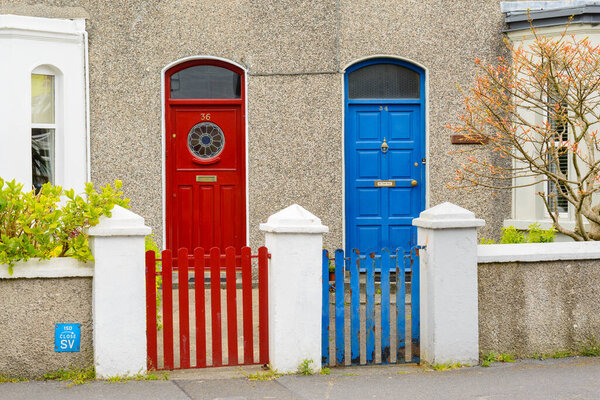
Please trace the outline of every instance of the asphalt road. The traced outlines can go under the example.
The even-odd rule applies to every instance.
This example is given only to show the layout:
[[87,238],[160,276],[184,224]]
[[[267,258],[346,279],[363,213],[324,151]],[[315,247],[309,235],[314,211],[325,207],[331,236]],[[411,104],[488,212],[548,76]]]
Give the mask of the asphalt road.
[[207,399],[215,400],[276,399],[474,399],[482,400],[517,399],[600,399],[600,358],[566,358],[546,361],[526,360],[508,364],[495,364],[490,368],[472,367],[449,371],[429,371],[417,366],[385,366],[333,368],[330,375],[300,376],[283,376],[273,381],[261,382],[249,381],[244,375],[255,371],[257,367],[240,369],[228,368],[173,372],[168,381],[153,381],[118,383],[98,382],[69,387],[64,382],[32,382],[0,384],[0,399],[58,399],[62,400],[79,399]]

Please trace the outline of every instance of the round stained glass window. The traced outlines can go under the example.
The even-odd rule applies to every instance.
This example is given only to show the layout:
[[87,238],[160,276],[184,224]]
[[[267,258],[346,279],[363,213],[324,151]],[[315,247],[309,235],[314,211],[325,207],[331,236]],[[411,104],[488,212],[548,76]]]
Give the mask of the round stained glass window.
[[225,140],[223,132],[219,126],[211,122],[201,122],[192,127],[188,135],[188,148],[195,156],[201,159],[209,159],[214,157],[221,153],[225,143]]

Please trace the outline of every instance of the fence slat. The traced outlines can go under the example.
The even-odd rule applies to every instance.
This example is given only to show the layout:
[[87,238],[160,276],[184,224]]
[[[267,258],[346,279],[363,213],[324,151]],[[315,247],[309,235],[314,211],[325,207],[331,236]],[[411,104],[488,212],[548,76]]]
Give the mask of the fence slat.
[[350,263],[349,267],[350,275],[351,303],[351,364],[356,366],[360,364],[360,303],[360,297],[359,264],[360,262],[358,249],[352,249],[350,256]]
[[244,354],[244,364],[253,364],[253,321],[252,312],[253,308],[252,301],[252,282],[251,259],[251,249],[248,247],[243,247],[241,251],[242,287],[243,311],[243,332]]
[[211,310],[212,344],[212,366],[222,366],[221,322],[221,292],[220,269],[220,248],[214,247],[210,249],[211,289]]
[[374,253],[371,253],[370,257],[365,260],[366,266],[366,327],[365,331],[366,335],[366,364],[374,364],[375,344],[375,318],[374,295],[374,271],[376,259]]
[[263,246],[258,249],[259,261],[258,273],[259,283],[259,332],[260,364],[269,364],[268,333],[268,251],[266,247]]
[[[411,264],[411,313],[412,325],[411,342],[412,362],[419,362],[420,356],[420,342],[419,338],[420,332],[420,311],[419,313],[420,305],[419,296],[420,276],[418,252],[413,259],[411,251],[411,256],[410,260]],[[415,251],[419,251],[415,249]]]
[[381,364],[388,364],[390,361],[390,273],[390,253],[387,249],[383,249],[381,253],[381,277],[380,281],[381,291],[381,308],[380,306],[381,314]]
[[205,261],[204,259],[205,255],[203,248],[196,248],[194,251],[194,257],[195,307],[196,342],[196,366],[200,368],[206,367],[206,331],[205,308],[205,279],[204,275]]
[[396,329],[396,341],[397,363],[405,363],[405,317],[406,319],[405,310],[405,279],[404,256],[403,250],[399,249],[396,252]]
[[188,278],[188,251],[184,248],[180,248],[178,251],[178,286],[179,308],[179,331],[180,353],[180,368],[190,368],[190,354],[189,331],[189,301]]
[[146,288],[146,311],[147,353],[148,357],[147,362],[147,368],[150,370],[158,368],[157,361],[158,357],[157,350],[157,310],[156,303],[157,299],[156,292],[156,256],[155,251],[151,250],[146,252],[145,256]]
[[164,360],[164,368],[168,370],[174,368],[173,343],[173,320],[172,277],[172,254],[170,250],[164,250],[162,253],[162,273],[163,313],[163,338]]
[[226,255],[226,279],[227,315],[228,345],[228,365],[238,365],[237,321],[236,278],[236,259],[235,248],[231,247],[227,247],[225,251]]
[[344,365],[345,361],[345,351],[344,328],[344,254],[343,250],[339,249],[335,251],[335,313],[336,355],[336,365]]
[[329,258],[327,250],[323,250],[322,253],[322,325],[322,366],[329,366],[329,300]]

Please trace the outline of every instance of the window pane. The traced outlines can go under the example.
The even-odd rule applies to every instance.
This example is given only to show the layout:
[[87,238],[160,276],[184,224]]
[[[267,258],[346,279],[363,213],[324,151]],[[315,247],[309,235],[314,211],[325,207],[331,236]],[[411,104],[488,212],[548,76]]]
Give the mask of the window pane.
[[[568,104],[560,101],[559,96],[554,88],[550,85],[549,90],[550,95],[549,99],[548,118],[551,128],[554,133],[552,138],[558,148],[556,157],[553,153],[548,153],[549,167],[550,172],[556,173],[560,171],[564,176],[568,178],[568,166],[569,164],[568,151],[566,147],[559,147],[561,141],[568,141],[568,137],[567,110]],[[549,204],[551,212],[568,213],[568,202],[566,198],[560,195],[561,192],[566,192],[566,187],[562,183],[558,186],[549,180],[547,189],[549,197]],[[560,104],[557,108],[551,104]]]
[[172,99],[237,99],[241,98],[241,76],[233,71],[220,67],[209,65],[199,65],[184,69],[172,75],[170,79],[170,95]]
[[419,74],[413,70],[394,64],[375,64],[357,70],[350,73],[348,78],[349,92],[349,98],[356,99],[390,99],[413,98],[420,98]]
[[38,129],[34,128],[32,131],[32,179],[33,185],[37,192],[43,184],[49,182],[54,184],[55,150],[54,152],[55,138],[55,129]]
[[[559,194],[559,189],[555,183],[549,180],[548,185],[549,203],[550,209],[553,213],[557,211],[560,213],[568,213],[568,200]],[[566,149],[564,150],[559,150],[558,161],[558,166],[561,173],[568,177],[568,155]],[[556,162],[552,155],[549,155],[549,168],[550,172],[557,173]],[[562,192],[566,192],[566,187],[562,184],[559,185]],[[554,202],[556,197],[556,205]]]
[[32,123],[42,123],[51,124],[55,123],[55,109],[54,80],[54,76],[50,75],[32,74],[31,79],[32,117]]

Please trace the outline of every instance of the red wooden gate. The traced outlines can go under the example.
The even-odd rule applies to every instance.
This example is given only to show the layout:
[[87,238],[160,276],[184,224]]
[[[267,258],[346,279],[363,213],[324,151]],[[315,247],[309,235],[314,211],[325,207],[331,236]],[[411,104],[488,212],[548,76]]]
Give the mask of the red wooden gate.
[[[238,255],[233,247],[228,247],[223,255],[218,247],[213,247],[207,255],[203,248],[196,248],[191,256],[185,248],[179,249],[175,259],[170,250],[164,250],[159,260],[153,251],[146,252],[147,345],[149,369],[173,369],[202,368],[210,366],[261,364],[268,364],[268,318],[267,268],[269,255],[266,247],[259,247],[257,255],[251,255],[250,247],[243,247]],[[255,289],[252,280],[252,259],[258,260],[258,281]],[[157,321],[157,293],[159,302],[162,301],[162,314]],[[222,290],[221,275],[225,274],[226,290]],[[194,287],[190,289],[189,278],[194,275]],[[224,344],[227,348],[226,360],[223,359]],[[224,311],[221,307],[223,294],[225,299]],[[254,323],[257,317],[253,315],[257,310],[258,326]],[[239,346],[244,356],[239,358]],[[174,334],[180,339],[174,343]],[[241,314],[237,312],[241,301]],[[225,310],[226,318],[221,318]],[[174,276],[178,284],[173,283]],[[194,322],[190,328],[190,319]]]

